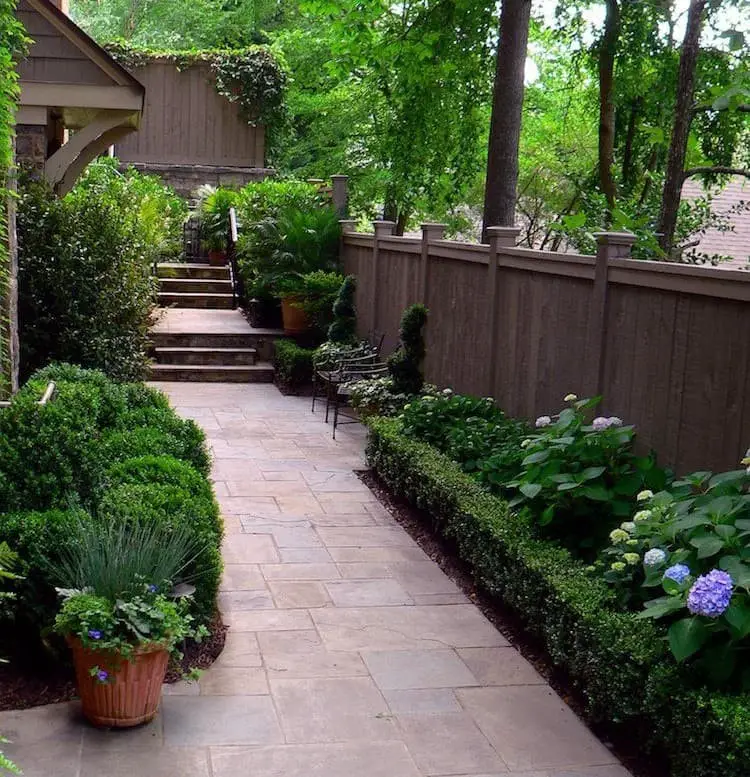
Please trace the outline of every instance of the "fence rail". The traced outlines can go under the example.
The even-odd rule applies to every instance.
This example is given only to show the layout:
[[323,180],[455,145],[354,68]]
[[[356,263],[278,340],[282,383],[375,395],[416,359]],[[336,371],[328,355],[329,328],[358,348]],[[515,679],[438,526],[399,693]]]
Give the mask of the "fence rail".
[[342,254],[345,270],[358,276],[357,304],[360,333],[384,332],[386,349],[392,349],[397,341],[400,313],[411,303],[424,302],[428,308],[426,379],[468,393],[493,396],[508,413],[530,418],[559,410],[564,394],[604,395],[602,412],[619,416],[638,427],[640,446],[656,449],[662,462],[680,471],[736,468],[750,441],[750,276],[742,272],[629,259],[633,236],[621,233],[600,233],[597,256],[554,253],[515,247],[516,229],[492,227],[489,246],[444,241],[442,225],[424,224],[422,239],[393,236],[391,222],[375,222],[375,234],[353,233],[351,222],[343,222]]

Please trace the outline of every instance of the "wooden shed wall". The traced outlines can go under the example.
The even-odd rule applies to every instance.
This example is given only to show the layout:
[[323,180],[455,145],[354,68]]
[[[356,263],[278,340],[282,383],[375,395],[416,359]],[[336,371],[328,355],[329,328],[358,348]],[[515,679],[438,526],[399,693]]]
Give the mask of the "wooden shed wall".
[[146,87],[146,102],[140,130],[126,138],[116,146],[115,153],[121,161],[164,164],[250,167],[264,167],[264,131],[262,127],[250,127],[239,115],[238,107],[219,95],[214,88],[208,66],[199,64],[180,71],[173,64],[166,62],[152,62],[145,66],[132,69],[133,75]]

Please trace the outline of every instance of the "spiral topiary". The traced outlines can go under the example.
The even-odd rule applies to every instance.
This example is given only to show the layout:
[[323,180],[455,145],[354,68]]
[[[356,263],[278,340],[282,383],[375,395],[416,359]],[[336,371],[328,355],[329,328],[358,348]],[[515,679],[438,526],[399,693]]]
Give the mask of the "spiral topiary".
[[328,330],[327,337],[329,342],[345,344],[354,342],[356,338],[356,312],[354,298],[356,287],[356,278],[350,274],[344,280],[339,289],[337,298],[333,306],[334,319]]
[[393,381],[393,393],[418,394],[421,390],[424,383],[422,364],[426,354],[426,350],[423,330],[427,320],[428,310],[423,304],[414,304],[406,309],[402,316],[400,326],[400,346],[388,359],[389,372]]

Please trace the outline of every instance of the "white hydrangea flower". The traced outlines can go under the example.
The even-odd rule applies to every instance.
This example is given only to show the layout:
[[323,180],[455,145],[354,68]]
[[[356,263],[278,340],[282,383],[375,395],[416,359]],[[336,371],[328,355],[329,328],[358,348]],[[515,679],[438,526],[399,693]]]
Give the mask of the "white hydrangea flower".
[[564,397],[564,401],[567,402],[572,402],[577,400],[578,399],[577,395],[573,393],[569,393]]
[[623,421],[619,417],[613,416],[608,419],[608,426],[613,427],[619,427],[623,425]]
[[639,563],[641,559],[639,554],[635,553],[623,553],[623,558],[626,563],[630,565],[635,565]]
[[536,428],[541,428],[549,426],[552,422],[551,416],[541,416],[536,419],[535,424]]
[[627,521],[622,523],[620,527],[623,530],[629,533],[635,532],[636,527],[635,523],[631,521]]
[[634,522],[638,523],[649,520],[652,516],[652,512],[649,510],[641,510],[636,513],[633,517]]
[[444,388],[446,389],[443,389],[442,394],[445,396],[449,396],[453,394],[453,393],[452,389],[448,388]]
[[530,439],[526,439],[522,441],[521,446],[522,448],[526,448],[530,445],[532,441]]
[[662,549],[654,548],[647,551],[644,556],[644,565],[649,567],[658,565],[666,561],[667,555]]
[[629,534],[625,531],[621,529],[615,529],[610,533],[609,537],[612,543],[616,544],[622,542],[624,542],[630,539]]
[[647,489],[638,493],[637,497],[637,501],[646,501],[654,496],[653,492]]

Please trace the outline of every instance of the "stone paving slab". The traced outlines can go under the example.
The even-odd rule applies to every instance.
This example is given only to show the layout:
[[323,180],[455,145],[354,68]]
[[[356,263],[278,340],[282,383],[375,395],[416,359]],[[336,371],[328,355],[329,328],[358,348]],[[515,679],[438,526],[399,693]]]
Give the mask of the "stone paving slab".
[[[178,412],[202,425],[213,453],[212,479],[225,521],[224,572],[219,602],[229,629],[223,654],[196,684],[180,683],[166,688],[161,713],[152,724],[132,731],[93,731],[81,719],[75,702],[0,715],[0,731],[15,741],[5,749],[24,767],[26,777],[608,777],[630,777],[627,772],[518,653],[390,515],[353,472],[364,466],[364,429],[352,424],[340,429],[334,442],[321,413],[310,414],[310,398],[284,397],[271,385],[174,383],[157,385],[168,393]],[[169,328],[189,325],[174,318],[161,324]]]

